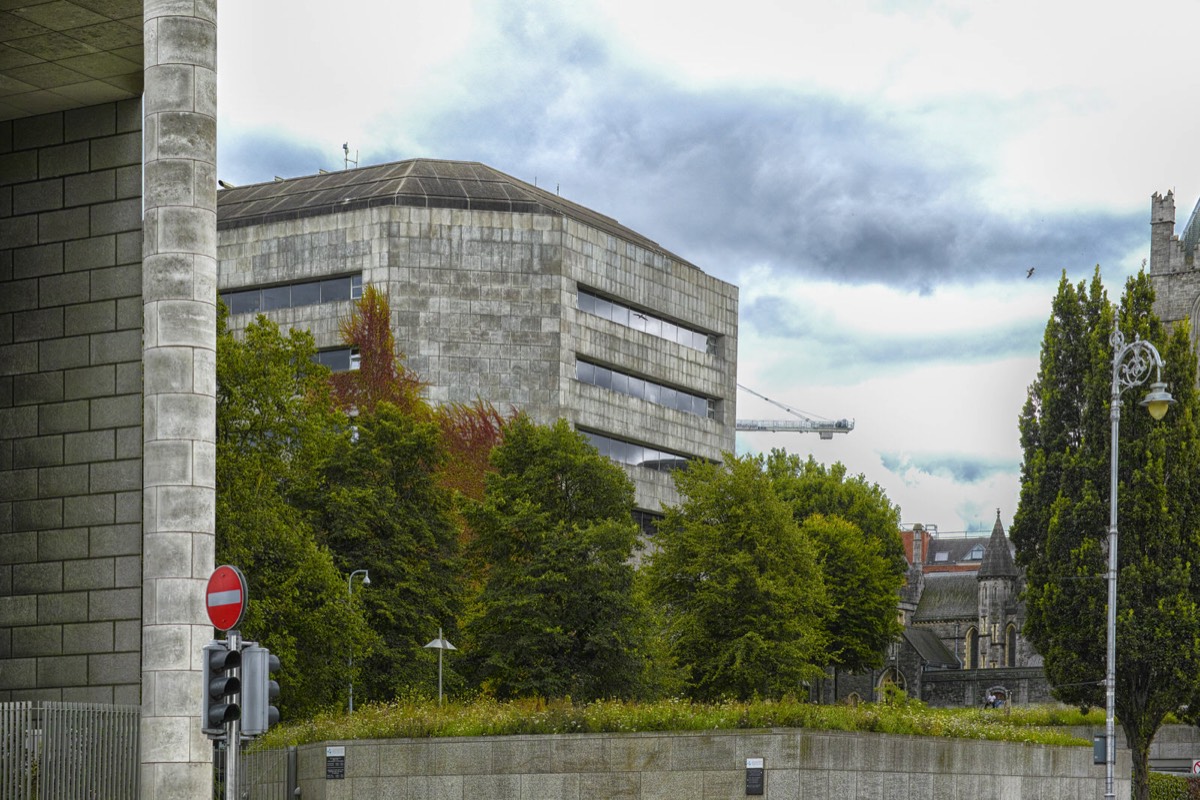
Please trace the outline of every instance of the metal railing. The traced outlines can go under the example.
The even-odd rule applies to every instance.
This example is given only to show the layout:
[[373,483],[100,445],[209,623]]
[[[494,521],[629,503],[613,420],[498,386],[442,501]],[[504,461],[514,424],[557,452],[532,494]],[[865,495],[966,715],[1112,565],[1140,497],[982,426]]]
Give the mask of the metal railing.
[[[293,800],[298,797],[297,762],[297,751],[295,747],[267,750],[247,750],[244,746],[239,757],[238,781],[240,789],[232,796],[239,800]],[[225,800],[227,796],[225,790],[226,743],[221,741],[214,743],[214,800]]]
[[139,792],[139,730],[140,710],[138,706],[82,703],[29,701],[0,703],[0,800],[94,800],[137,800]]

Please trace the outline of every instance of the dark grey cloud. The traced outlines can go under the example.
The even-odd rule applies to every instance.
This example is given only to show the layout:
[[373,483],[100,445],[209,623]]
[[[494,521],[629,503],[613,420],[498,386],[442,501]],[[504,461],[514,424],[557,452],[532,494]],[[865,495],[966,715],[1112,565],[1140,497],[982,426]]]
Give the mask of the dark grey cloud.
[[879,455],[886,470],[902,477],[913,470],[933,476],[950,479],[958,483],[980,483],[996,475],[1019,473],[1019,465],[1016,461],[978,457],[960,454],[903,454],[886,452]]
[[[878,282],[923,292],[946,283],[966,284],[999,276],[1023,277],[1029,265],[1052,280],[1064,266],[1073,271],[1116,261],[1145,240],[1145,215],[1098,212],[1011,215],[992,211],[977,196],[993,165],[972,162],[963,149],[937,148],[888,112],[811,93],[763,88],[694,91],[632,64],[556,2],[495,3],[494,29],[472,63],[458,65],[461,102],[432,109],[379,109],[380,138],[401,130],[414,151],[379,151],[378,161],[418,156],[478,160],[608,214],[721,278],[735,281],[745,267],[764,264],[775,270],[850,283]],[[330,156],[265,136],[222,142],[221,162],[235,172],[252,165],[262,176],[311,173]]]

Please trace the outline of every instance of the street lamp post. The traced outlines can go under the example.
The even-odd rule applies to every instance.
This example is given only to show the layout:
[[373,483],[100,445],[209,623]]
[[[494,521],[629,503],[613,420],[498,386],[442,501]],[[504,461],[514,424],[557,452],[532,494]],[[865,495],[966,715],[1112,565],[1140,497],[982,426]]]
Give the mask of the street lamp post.
[[442,703],[443,694],[442,689],[442,669],[443,651],[448,650],[454,650],[458,649],[443,637],[442,628],[439,627],[438,638],[423,646],[425,649],[438,649],[438,691],[439,707]]
[[[349,676],[348,687],[348,713],[353,713],[354,707],[354,700],[353,677],[352,671],[353,663],[352,645],[348,660],[348,672]],[[354,577],[361,574],[363,577],[362,584],[365,586],[370,585],[369,571],[365,569],[359,569],[351,572],[348,578],[348,598],[352,598],[353,581]]]
[[1115,744],[1116,620],[1118,553],[1118,475],[1120,395],[1124,389],[1140,385],[1145,382],[1153,365],[1156,380],[1151,384],[1149,393],[1140,402],[1155,420],[1161,420],[1174,400],[1161,380],[1162,358],[1153,344],[1136,338],[1127,344],[1120,330],[1115,330],[1109,339],[1114,351],[1110,410],[1111,428],[1110,479],[1110,515],[1107,582],[1108,594],[1107,617],[1106,724],[1106,800],[1114,798]]

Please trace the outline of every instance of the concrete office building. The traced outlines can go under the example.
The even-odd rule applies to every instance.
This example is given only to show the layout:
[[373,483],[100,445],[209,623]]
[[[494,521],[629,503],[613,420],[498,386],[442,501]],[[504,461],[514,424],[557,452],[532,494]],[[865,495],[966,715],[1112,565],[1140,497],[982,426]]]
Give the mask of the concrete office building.
[[216,249],[216,0],[17,0],[0,5],[0,701],[79,701],[141,705],[141,797],[211,797],[211,745],[200,732],[200,646],[212,636],[203,607],[204,585],[213,568]]
[[219,286],[236,330],[263,313],[282,326],[311,329],[324,361],[336,369],[351,367],[354,356],[339,339],[338,321],[351,313],[353,300],[367,283],[387,290],[396,341],[436,402],[470,402],[482,397],[503,410],[518,407],[542,424],[564,418],[591,438],[601,451],[626,466],[637,487],[637,507],[650,516],[677,499],[668,470],[689,458],[717,459],[734,448],[738,305],[736,288],[709,275],[617,221],[478,163],[419,159],[222,190],[218,197]]

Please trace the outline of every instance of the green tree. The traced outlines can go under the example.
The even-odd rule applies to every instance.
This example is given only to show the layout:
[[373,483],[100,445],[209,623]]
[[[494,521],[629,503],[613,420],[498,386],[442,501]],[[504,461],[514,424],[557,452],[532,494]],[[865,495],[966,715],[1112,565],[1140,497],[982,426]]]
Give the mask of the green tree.
[[776,697],[800,690],[803,682],[820,678],[828,639],[823,624],[830,611],[814,547],[797,526],[790,508],[777,496],[760,457],[727,455],[724,465],[693,461],[688,470],[675,472],[676,485],[684,499],[680,506],[668,508],[655,536],[656,549],[645,569],[649,595],[666,618],[666,637],[692,697],[708,701],[723,698]]
[[563,420],[550,427],[537,426],[520,414],[505,426],[503,441],[491,454],[496,473],[488,475],[483,501],[466,510],[476,537],[472,546],[476,558],[485,565],[483,583],[464,628],[464,663],[484,689],[502,697],[526,696],[571,697],[584,700],[638,694],[644,660],[640,637],[644,630],[643,615],[634,597],[632,555],[637,543],[637,526],[632,522],[633,488],[623,470],[598,453]]
[[767,457],[767,472],[778,496],[789,506],[804,535],[814,544],[832,613],[825,619],[829,640],[826,665],[854,671],[881,667],[888,646],[902,633],[896,610],[908,567],[899,530],[900,511],[877,484],[869,484],[863,475],[848,477],[845,466],[836,462],[831,468],[776,448]]
[[1148,748],[1165,715],[1193,699],[1200,684],[1200,576],[1192,563],[1200,543],[1200,433],[1197,429],[1196,362],[1185,323],[1168,333],[1152,311],[1154,293],[1144,272],[1129,279],[1119,308],[1111,308],[1097,274],[1088,287],[1061,282],[1043,344],[1041,366],[1021,418],[1021,440],[1025,451],[1021,503],[1012,525],[1020,562],[1027,565],[1027,635],[1042,654],[1058,699],[1093,706],[1104,705],[1103,677],[1105,673],[1107,534],[1110,459],[1109,412],[1113,353],[1109,338],[1116,324],[1129,341],[1136,336],[1156,344],[1167,364],[1163,374],[1178,402],[1163,421],[1154,421],[1137,405],[1147,386],[1134,387],[1121,394],[1118,508],[1119,551],[1117,622],[1116,713],[1134,756],[1134,798],[1148,798]]
[[[453,642],[462,601],[457,529],[451,517],[451,495],[435,478],[444,456],[439,428],[432,420],[423,421],[384,400],[356,419],[355,436],[340,439],[329,459],[319,494],[310,498],[324,540],[334,553],[339,568],[347,575],[358,569],[368,569],[371,583],[355,592],[381,642],[361,663],[361,678],[356,684],[356,699],[382,701],[409,694],[429,694],[436,691],[436,654],[422,646],[435,637],[440,626]],[[458,684],[452,659],[447,674],[451,688]]]
[[336,570],[330,552],[317,543],[314,530],[294,502],[295,494],[318,481],[319,465],[346,432],[346,418],[333,411],[326,382],[327,370],[313,362],[314,347],[309,334],[293,331],[284,337],[275,325],[260,316],[238,339],[227,328],[223,306],[217,338],[216,462],[216,561],[240,566],[248,581],[249,605],[240,630],[246,638],[259,641],[281,659],[281,715],[286,719],[302,718],[339,703],[346,682],[345,660],[330,657],[330,649],[345,653],[351,646],[367,652],[373,639],[359,608],[348,603],[343,576]]

